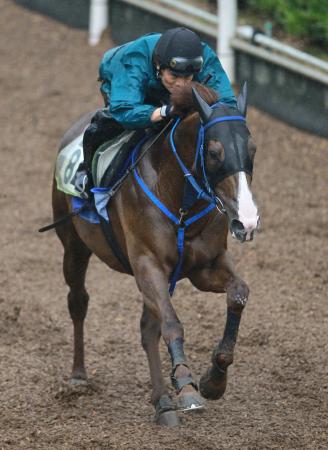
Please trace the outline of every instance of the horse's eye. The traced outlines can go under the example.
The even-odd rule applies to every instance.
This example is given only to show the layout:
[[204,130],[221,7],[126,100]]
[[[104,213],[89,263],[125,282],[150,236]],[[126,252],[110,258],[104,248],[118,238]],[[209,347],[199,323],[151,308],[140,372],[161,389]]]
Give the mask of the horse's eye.
[[211,158],[216,160],[217,158],[218,160],[217,156],[217,152],[213,150],[209,150],[209,155]]
[[212,140],[214,141],[210,141],[208,145],[208,154],[211,160],[215,161],[216,162],[222,162],[224,159],[224,148],[221,142]]

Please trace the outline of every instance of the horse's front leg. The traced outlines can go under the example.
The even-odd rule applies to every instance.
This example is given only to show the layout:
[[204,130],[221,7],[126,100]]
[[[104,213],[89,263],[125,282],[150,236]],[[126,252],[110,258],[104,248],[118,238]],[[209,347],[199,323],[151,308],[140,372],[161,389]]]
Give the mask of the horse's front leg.
[[226,252],[217,259],[212,267],[208,269],[198,270],[192,273],[190,277],[191,282],[200,290],[220,293],[227,292],[227,315],[225,328],[223,337],[214,348],[212,355],[212,364],[202,377],[200,381],[200,391],[204,398],[215,400],[221,397],[225,392],[227,381],[227,367],[232,364],[235,345],[236,343],[241,316],[249,295],[249,289],[245,282],[236,274],[232,262]]
[[[153,387],[153,393],[152,397],[153,403],[158,412],[161,410],[161,404],[165,405],[168,401],[169,395],[163,384],[163,380],[160,371],[160,363],[158,351],[158,344],[155,343],[161,333],[168,348],[172,364],[172,372],[171,376],[172,384],[178,394],[177,401],[177,409],[182,410],[199,408],[203,406],[203,401],[197,390],[197,386],[193,379],[184,353],[183,342],[183,327],[176,314],[169,297],[168,288],[168,275],[169,271],[158,266],[154,260],[147,257],[139,258],[139,261],[133,269],[138,286],[143,295],[145,306],[142,321],[143,346],[147,354]],[[157,420],[160,424],[159,418],[157,413]]]
[[145,304],[144,305],[143,311],[140,323],[141,333],[141,339],[142,345],[147,355],[150,372],[152,387],[152,402],[156,409],[155,418],[155,422],[160,425],[171,426],[169,427],[176,426],[180,424],[179,418],[175,410],[175,406],[168,392],[162,373],[162,368],[159,350],[159,342],[161,335],[161,327],[159,319],[153,315]]

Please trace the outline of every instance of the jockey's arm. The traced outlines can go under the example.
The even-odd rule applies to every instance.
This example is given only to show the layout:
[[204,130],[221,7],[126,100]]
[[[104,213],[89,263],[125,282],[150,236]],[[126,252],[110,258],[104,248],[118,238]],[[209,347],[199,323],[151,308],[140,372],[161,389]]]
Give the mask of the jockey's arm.
[[124,128],[133,129],[150,127],[153,123],[162,119],[160,112],[160,108],[152,105],[144,104],[146,94],[145,89],[149,77],[147,64],[143,64],[142,59],[136,59],[126,58],[123,64],[118,68],[113,75],[110,83],[105,81],[102,88],[108,95],[110,99],[110,112],[115,120],[121,124]]
[[215,52],[206,44],[204,46],[204,64],[202,70],[198,75],[199,82],[203,82],[210,74],[211,77],[207,84],[207,86],[213,89],[218,93],[220,101],[234,107],[236,107],[237,102],[229,80]]

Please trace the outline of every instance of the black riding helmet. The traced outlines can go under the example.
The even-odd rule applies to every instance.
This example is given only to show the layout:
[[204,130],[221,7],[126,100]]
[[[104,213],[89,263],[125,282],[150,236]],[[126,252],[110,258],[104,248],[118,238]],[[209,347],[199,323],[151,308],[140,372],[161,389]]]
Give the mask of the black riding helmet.
[[203,51],[200,38],[193,32],[186,28],[180,27],[166,30],[158,41],[154,51],[154,62],[159,65],[162,70],[166,68],[176,75],[181,76],[187,76],[192,75],[198,72],[202,69],[203,59]]

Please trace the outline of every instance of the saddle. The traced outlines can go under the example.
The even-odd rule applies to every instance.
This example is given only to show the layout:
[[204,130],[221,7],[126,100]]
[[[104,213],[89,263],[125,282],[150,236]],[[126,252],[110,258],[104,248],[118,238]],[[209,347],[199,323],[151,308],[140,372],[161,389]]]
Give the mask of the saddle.
[[145,134],[145,130],[138,130],[134,131],[126,130],[111,140],[106,142],[99,147],[96,151],[92,161],[92,175],[95,187],[107,188],[112,186],[124,173],[128,166],[130,161],[131,152]]
[[[110,140],[108,140],[100,145],[93,156],[92,165],[92,174],[94,186],[106,188],[115,183],[125,171],[129,163],[131,151],[140,140],[146,131],[140,130],[133,131],[125,129],[122,133]],[[80,194],[75,188],[74,181],[76,172],[80,164],[83,160],[83,133],[82,133],[59,152],[56,163],[55,177],[58,189],[72,196],[81,198]]]

